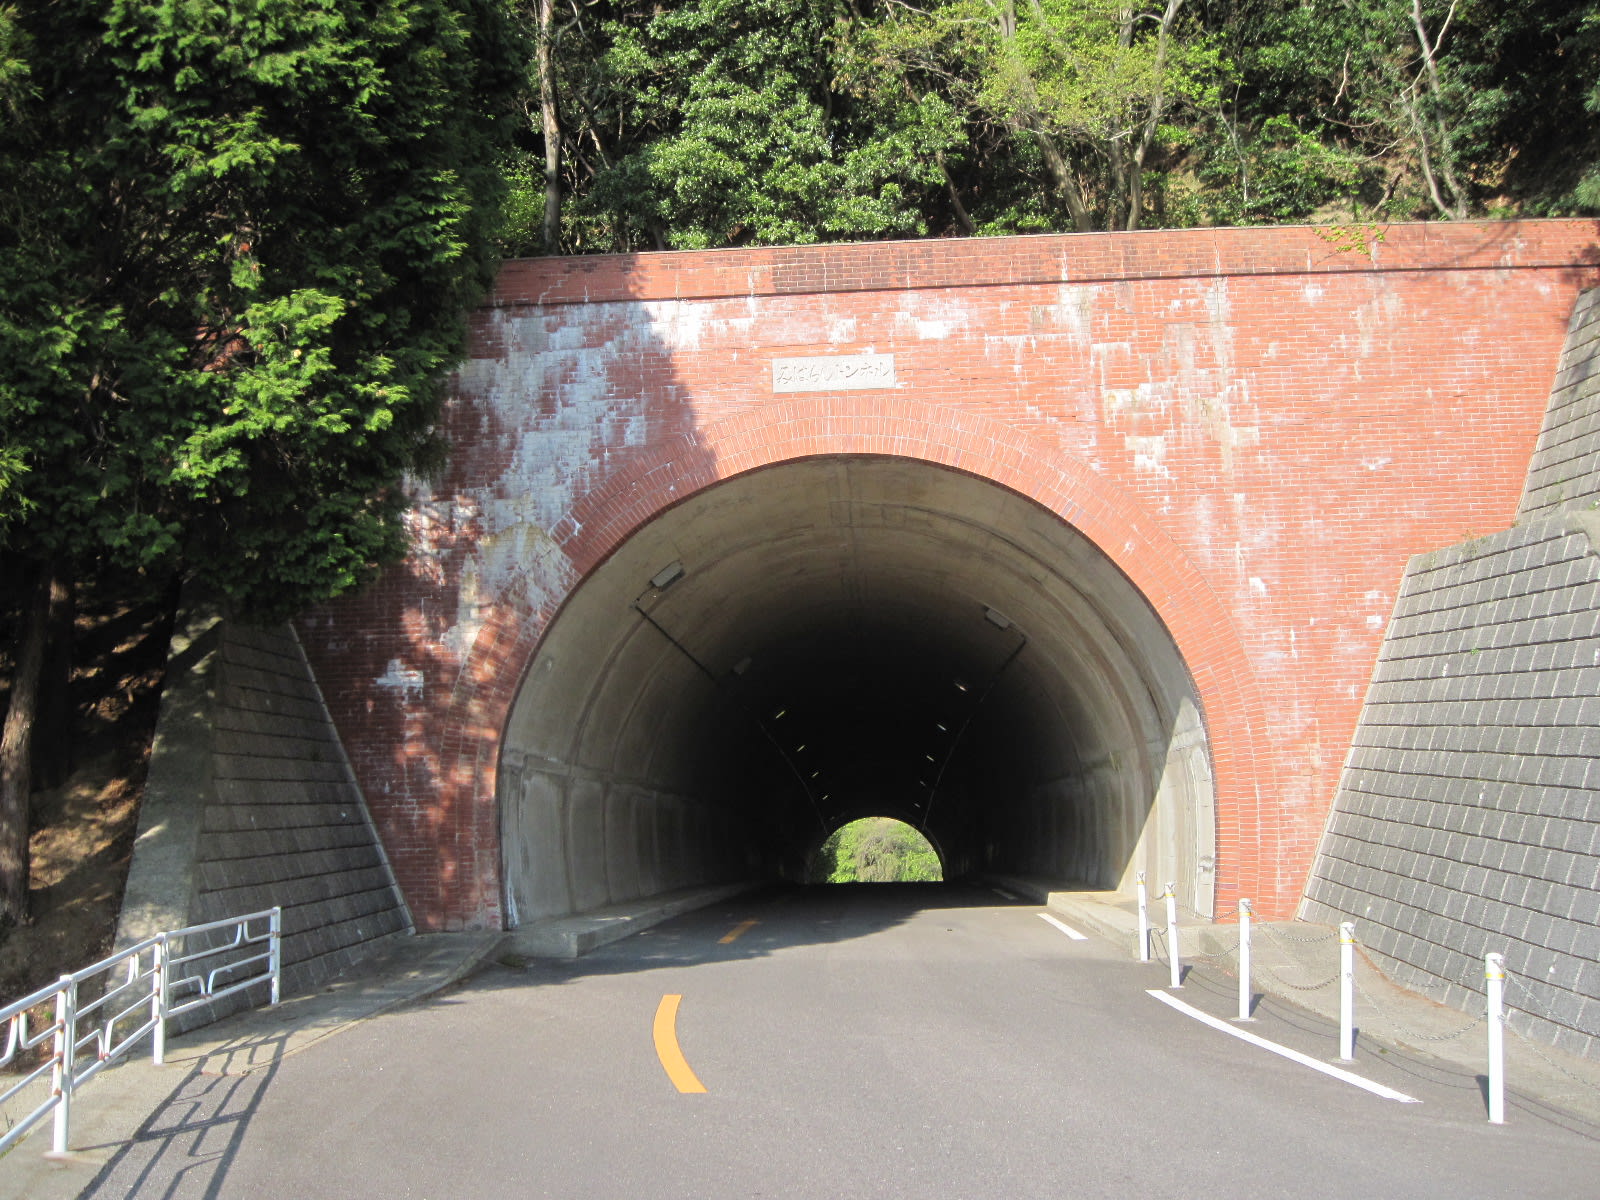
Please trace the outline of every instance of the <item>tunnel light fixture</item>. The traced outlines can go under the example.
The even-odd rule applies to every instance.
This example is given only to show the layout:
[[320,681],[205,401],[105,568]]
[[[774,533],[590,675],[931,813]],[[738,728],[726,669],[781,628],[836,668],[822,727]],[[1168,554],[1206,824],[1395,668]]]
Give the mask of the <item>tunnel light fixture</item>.
[[959,679],[954,680],[954,685],[957,690],[964,693],[969,690],[966,683]]
[[806,748],[806,744],[803,743],[796,747],[795,753],[803,752]]
[[659,591],[667,589],[686,573],[681,561],[675,560],[656,573],[650,580],[651,586]]
[[780,709],[774,714],[772,719],[776,720],[783,718],[786,714],[787,709]]
[[1013,623],[1008,617],[991,607],[985,606],[984,613],[985,619],[999,629],[1004,630],[1010,628]]
[[810,777],[815,780],[820,774],[820,771],[813,771]]
[[929,754],[924,757],[930,762],[935,762],[937,761],[934,755]]
[[947,732],[947,726],[939,722],[935,722],[935,728],[941,732]]

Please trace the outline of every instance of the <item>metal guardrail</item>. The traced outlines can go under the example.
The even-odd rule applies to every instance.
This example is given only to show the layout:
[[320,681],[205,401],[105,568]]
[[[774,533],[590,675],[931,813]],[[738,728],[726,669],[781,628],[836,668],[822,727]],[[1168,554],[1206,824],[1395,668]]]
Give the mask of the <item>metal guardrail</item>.
[[[7,1030],[0,1070],[49,1043],[49,1053],[0,1093],[1,1109],[49,1076],[48,1094],[0,1136],[0,1152],[7,1150],[50,1113],[54,1112],[53,1153],[67,1152],[73,1099],[75,1092],[150,1034],[154,1063],[164,1063],[167,1020],[262,984],[270,985],[270,1005],[281,1000],[281,907],[157,934],[85,968],[0,1009]],[[30,1029],[30,1010],[54,1000],[54,1020],[36,1030]]]

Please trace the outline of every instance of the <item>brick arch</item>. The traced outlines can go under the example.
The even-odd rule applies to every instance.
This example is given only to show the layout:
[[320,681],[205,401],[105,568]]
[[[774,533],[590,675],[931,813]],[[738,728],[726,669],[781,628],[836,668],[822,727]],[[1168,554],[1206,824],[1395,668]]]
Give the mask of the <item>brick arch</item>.
[[709,487],[752,470],[813,457],[849,455],[909,458],[976,476],[1031,499],[1086,536],[1124,572],[1160,615],[1193,677],[1203,710],[1215,788],[1218,903],[1225,908],[1245,894],[1267,911],[1287,911],[1297,896],[1259,868],[1278,859],[1275,831],[1263,819],[1262,795],[1275,795],[1279,764],[1261,729],[1262,698],[1231,616],[1198,569],[1149,511],[1078,458],[1069,458],[1012,426],[958,409],[903,399],[820,398],[768,404],[655,443],[582,497],[550,533],[572,567],[568,591],[534,614],[507,598],[493,606],[457,679],[441,734],[440,811],[464,814],[456,868],[466,879],[440,878],[446,909],[498,921],[500,914],[496,777],[500,742],[516,693],[544,629],[577,585],[625,539],[663,511]]

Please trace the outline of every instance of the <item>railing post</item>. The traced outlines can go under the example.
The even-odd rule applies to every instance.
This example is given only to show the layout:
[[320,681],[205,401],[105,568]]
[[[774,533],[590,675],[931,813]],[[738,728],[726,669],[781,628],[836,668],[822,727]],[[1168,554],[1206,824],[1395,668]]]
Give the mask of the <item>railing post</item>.
[[1238,960],[1239,968],[1239,1008],[1237,1021],[1252,1021],[1251,1010],[1252,991],[1251,980],[1251,912],[1249,899],[1241,899],[1238,906],[1239,938]]
[[269,922],[269,967],[271,974],[271,993],[270,1006],[279,1005],[281,998],[281,934],[282,912],[281,906],[274,906],[271,911]]
[[1177,914],[1177,901],[1175,891],[1175,883],[1168,881],[1165,893],[1169,956],[1170,964],[1170,988],[1177,989],[1182,987]]
[[1347,921],[1339,925],[1340,957],[1340,1043],[1339,1060],[1346,1062],[1353,1061],[1354,1039],[1354,967],[1355,929],[1353,922]]
[[156,1066],[164,1065],[168,999],[168,945],[165,933],[160,933],[153,948],[153,974],[151,1005],[154,1027],[152,1033],[152,1061]]
[[1138,937],[1138,961],[1147,963],[1150,959],[1150,930],[1148,912],[1146,876],[1142,870],[1137,877]]
[[1504,1090],[1503,991],[1505,978],[1504,959],[1500,953],[1488,953],[1485,959],[1485,974],[1487,986],[1488,1061],[1488,1095],[1489,1123],[1504,1124]]
[[62,976],[62,990],[57,994],[55,1040],[54,1049],[55,1059],[52,1071],[52,1088],[59,1099],[54,1114],[52,1153],[65,1154],[69,1148],[71,1105],[73,1092],[75,1064],[77,984],[70,976]]

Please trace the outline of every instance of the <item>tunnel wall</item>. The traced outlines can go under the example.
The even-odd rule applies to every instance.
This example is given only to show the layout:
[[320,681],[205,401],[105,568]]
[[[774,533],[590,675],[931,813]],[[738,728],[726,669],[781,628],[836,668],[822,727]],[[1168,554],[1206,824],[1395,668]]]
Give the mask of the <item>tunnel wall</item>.
[[[799,878],[810,846],[852,816],[889,813],[926,830],[953,876],[982,870],[1124,887],[1139,869],[1179,885],[1184,903],[1208,913],[1214,896],[1215,826],[1205,743],[1192,678],[1170,635],[1140,593],[1089,538],[1030,501],[980,478],[903,455],[816,456],[751,470],[696,493],[642,527],[586,578],[541,639],[503,731],[499,798],[510,920],[539,918],[686,883],[717,883],[733,877]],[[697,827],[663,856],[655,819],[663,796]],[[599,819],[620,791],[641,802],[616,806],[616,823]],[[675,563],[670,591],[650,582],[668,559]]]
[[1600,290],[1579,300],[1515,528],[1415,557],[1409,564],[1307,893],[1304,915],[1319,921],[1357,920],[1359,937],[1394,976],[1466,1011],[1481,1009],[1485,953],[1503,952],[1511,978],[1512,1023],[1529,1034],[1585,1055],[1600,1051],[1600,731],[1600,353]]
[[[1507,525],[1515,509],[1573,297],[1594,277],[1595,221],[1390,226],[1351,240],[1308,229],[1204,230],[537,260],[511,263],[475,320],[473,358],[460,372],[442,427],[456,449],[443,476],[415,486],[414,555],[363,595],[307,615],[300,628],[410,904],[422,928],[475,927],[503,922],[497,784],[501,731],[540,634],[576,585],[652,515],[737,472],[813,454],[905,454],[998,481],[1087,533],[1152,603],[1194,674],[1214,772],[1218,901],[1248,894],[1265,913],[1287,913],[1300,897],[1406,560],[1429,548]],[[892,354],[892,385],[803,393],[776,390],[779,360]]]

